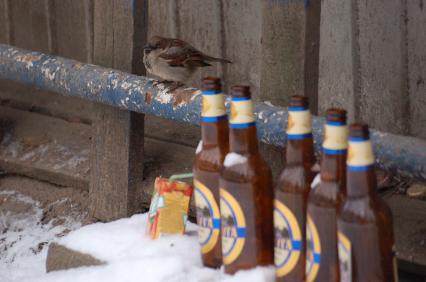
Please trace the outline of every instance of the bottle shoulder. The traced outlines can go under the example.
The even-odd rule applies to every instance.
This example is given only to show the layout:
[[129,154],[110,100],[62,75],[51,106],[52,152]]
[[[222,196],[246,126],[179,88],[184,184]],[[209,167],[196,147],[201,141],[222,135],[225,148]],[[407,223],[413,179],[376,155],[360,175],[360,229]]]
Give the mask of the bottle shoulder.
[[311,176],[311,172],[307,172],[303,165],[287,165],[280,174],[276,187],[276,189],[283,192],[294,193],[304,193],[308,190],[310,190],[311,180],[310,182]]
[[319,184],[310,190],[309,195],[309,204],[326,207],[336,207],[341,203],[342,199],[342,189],[341,184],[334,181],[326,181],[322,180]]
[[220,146],[216,146],[214,147],[208,148],[206,149],[204,148],[196,154],[194,162],[194,165],[195,169],[208,170],[221,170],[223,165],[224,160],[226,155],[226,152],[225,152],[218,147]]
[[365,196],[361,197],[347,197],[343,202],[340,208],[339,213],[339,219],[345,222],[362,224],[375,223],[379,221],[379,210],[377,204],[377,200],[369,196]]
[[266,176],[272,178],[272,174],[271,170],[269,166],[260,154],[242,155],[230,152],[225,159],[224,165],[222,171],[222,177],[229,180],[237,178],[242,179],[250,179],[254,177],[262,176]]

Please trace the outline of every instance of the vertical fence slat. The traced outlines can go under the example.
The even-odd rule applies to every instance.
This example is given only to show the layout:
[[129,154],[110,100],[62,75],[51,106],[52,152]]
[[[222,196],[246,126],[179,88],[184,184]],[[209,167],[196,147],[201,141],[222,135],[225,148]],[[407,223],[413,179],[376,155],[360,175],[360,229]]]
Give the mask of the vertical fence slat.
[[269,100],[279,105],[288,105],[289,97],[296,94],[300,95],[304,95],[304,76],[305,30],[306,22],[305,9],[303,0],[288,1],[270,0],[264,0],[262,7],[262,16],[263,20],[262,29],[262,53],[261,94],[262,100]]
[[354,81],[355,77],[353,63],[355,49],[353,45],[352,26],[352,6],[351,1],[331,0],[324,0],[322,3],[321,13],[320,36],[320,48],[318,98],[318,110],[320,115],[324,115],[328,107],[344,107],[348,112],[348,119],[352,121],[355,119],[355,98],[356,93]]
[[394,133],[408,133],[408,118],[409,110],[406,59],[405,13],[404,1],[398,0],[374,1],[364,1],[358,0],[358,17],[360,69],[360,81],[359,106],[360,120],[367,122],[376,129]]
[[[128,216],[132,214],[137,210],[141,192],[143,177],[143,152],[144,130],[144,115],[98,104],[94,106],[95,118],[93,127],[94,133],[92,140],[92,160],[90,186],[91,215],[101,220],[110,220]],[[145,7],[144,0],[112,0],[108,1],[102,0],[95,0],[94,11],[94,63],[134,73],[134,54],[141,54],[142,50],[134,50],[134,46],[141,46],[144,42],[133,45],[134,34],[141,32],[146,34],[146,32],[137,28],[147,28],[136,21],[144,21],[144,14],[135,13],[143,11],[139,7]]]
[[54,19],[55,26],[53,30],[55,43],[55,48],[54,52],[62,56],[86,62],[89,60],[92,46],[90,41],[88,39],[88,34],[91,34],[91,30],[86,23],[91,15],[87,11],[90,7],[90,2],[93,0],[52,0],[53,2],[51,14]]
[[49,49],[48,28],[48,17],[46,13],[47,11],[43,2],[28,0],[18,0],[16,1],[9,1],[9,12],[11,36],[10,44],[23,48],[48,53],[52,50]]
[[409,78],[410,120],[411,134],[418,137],[426,138],[426,56],[426,50],[425,46],[426,38],[426,33],[425,29],[426,25],[426,1],[422,0],[416,1],[406,0],[407,8],[407,24],[408,34],[407,38],[408,42],[408,68]]
[[227,76],[228,86],[239,84],[246,84],[251,86],[254,98],[259,100],[260,94],[260,73],[261,66],[262,10],[261,0],[254,0],[250,1],[240,0],[223,0],[224,38],[226,41],[226,48],[225,55],[234,63],[227,66]]
[[173,2],[177,0],[149,0],[148,5],[149,9],[148,16],[148,38],[156,35],[168,37],[177,37],[177,27],[175,30],[173,27],[176,23],[176,17],[177,11],[173,10],[176,6]]
[[9,44],[9,37],[10,33],[9,28],[9,9],[8,0],[0,0],[0,43],[7,44]]
[[[196,0],[180,0],[178,3],[179,10],[180,38],[192,44],[192,45],[210,55],[218,57],[222,57],[221,42],[221,11],[219,3],[217,0],[206,0],[202,1]],[[222,65],[219,63],[212,63],[211,67],[202,68],[202,70],[196,73],[189,84],[199,87],[202,77],[209,75],[213,75],[222,77]]]

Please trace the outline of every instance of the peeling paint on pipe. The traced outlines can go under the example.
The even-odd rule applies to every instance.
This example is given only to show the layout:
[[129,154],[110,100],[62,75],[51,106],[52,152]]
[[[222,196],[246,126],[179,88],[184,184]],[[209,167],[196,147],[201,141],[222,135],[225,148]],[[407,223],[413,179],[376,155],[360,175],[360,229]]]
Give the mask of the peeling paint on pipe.
[[[200,116],[201,91],[193,88],[180,88],[170,92],[166,85],[155,80],[89,64],[85,64],[72,60],[17,48],[0,44],[0,79],[11,80],[35,86],[41,89],[56,92],[63,95],[80,97],[92,101],[106,104],[124,109],[195,125],[199,126]],[[420,180],[426,181],[426,141],[421,139],[379,132],[373,130],[371,135],[378,164],[383,168],[389,171]],[[264,103],[255,103],[255,108],[257,119],[258,137],[262,142],[283,147],[286,137],[284,129],[287,123],[287,112],[285,108],[268,105]],[[324,119],[319,117],[313,117],[313,130],[316,148],[319,152],[322,138]],[[229,98],[226,102],[229,108]]]

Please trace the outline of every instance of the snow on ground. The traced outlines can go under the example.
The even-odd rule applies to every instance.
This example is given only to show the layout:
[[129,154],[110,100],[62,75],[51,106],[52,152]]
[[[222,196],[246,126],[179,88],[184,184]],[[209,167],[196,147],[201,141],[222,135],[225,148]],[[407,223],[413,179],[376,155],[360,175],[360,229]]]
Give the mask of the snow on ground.
[[[46,224],[42,224],[43,216],[43,210],[40,203],[27,196],[14,191],[0,191],[0,281],[5,282],[15,282],[36,275],[42,275],[45,271],[45,261],[47,253],[47,245],[55,238],[62,235],[68,231],[76,229],[81,226],[78,215],[56,218]],[[64,200],[59,200],[49,205],[48,209],[60,204]],[[62,224],[56,224],[59,220]]]
[[[215,270],[202,267],[196,225],[188,222],[186,236],[171,236],[163,237],[157,240],[151,240],[145,233],[147,214],[137,215],[129,218],[107,223],[96,223],[79,228],[80,224],[75,215],[63,218],[61,225],[56,225],[51,222],[42,224],[43,212],[39,202],[35,201],[29,197],[12,191],[1,191],[0,198],[7,198],[9,203],[14,201],[21,204],[21,208],[14,213],[6,212],[0,208],[0,282],[7,282],[114,282],[169,282],[252,282],[274,281],[274,271],[273,267],[238,272],[235,276],[224,275],[223,270]],[[47,245],[54,240],[71,249],[89,254],[108,263],[101,266],[83,267],[75,269],[45,273],[45,262],[47,254]],[[76,230],[66,235],[62,235],[70,230]],[[59,201],[50,205],[56,205]]]

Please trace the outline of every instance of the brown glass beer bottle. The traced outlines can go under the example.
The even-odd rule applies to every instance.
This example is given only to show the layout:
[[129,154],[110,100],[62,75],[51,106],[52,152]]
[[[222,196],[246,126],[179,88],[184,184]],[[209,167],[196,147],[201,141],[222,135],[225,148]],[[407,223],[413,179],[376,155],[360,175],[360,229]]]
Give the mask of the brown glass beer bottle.
[[306,282],[319,281],[327,281],[329,282],[340,281],[339,270],[339,260],[337,246],[337,213],[341,203],[346,193],[346,169],[347,141],[348,135],[346,121],[346,111],[342,109],[329,109],[327,112],[322,149],[320,179],[320,183],[311,189],[308,200],[306,234]]
[[219,268],[222,264],[222,254],[220,233],[219,186],[219,182],[220,174],[225,157],[229,150],[228,131],[228,123],[220,79],[215,77],[205,77],[202,83],[202,93],[203,97],[202,102],[201,125],[202,139],[197,149],[193,170],[194,174],[195,197],[197,221],[199,227],[198,232],[203,264],[208,267]]
[[248,269],[260,266],[273,265],[273,187],[271,170],[259,153],[255,122],[249,86],[234,86],[231,91],[232,97],[229,135],[230,139],[230,151],[225,159],[220,181],[220,202],[222,231],[222,247],[223,261],[226,273],[232,274],[241,269]]
[[277,281],[305,281],[305,236],[306,212],[307,200],[313,176],[312,168],[315,162],[313,151],[313,142],[311,124],[311,116],[308,107],[308,99],[303,96],[292,96],[290,100],[290,106],[288,109],[288,119],[286,153],[286,165],[280,176],[275,190],[274,213],[275,255],[275,261]]
[[362,282],[368,281],[372,282],[397,281],[396,268],[394,261],[393,246],[394,242],[392,218],[391,211],[377,193],[377,183],[374,166],[375,159],[369,137],[369,130],[366,124],[357,123],[350,126],[349,131],[349,139],[347,163],[347,195],[339,210],[338,217],[338,249],[341,281]]

